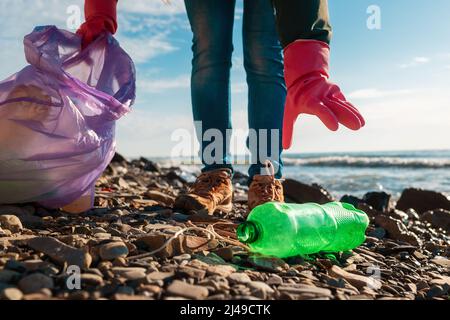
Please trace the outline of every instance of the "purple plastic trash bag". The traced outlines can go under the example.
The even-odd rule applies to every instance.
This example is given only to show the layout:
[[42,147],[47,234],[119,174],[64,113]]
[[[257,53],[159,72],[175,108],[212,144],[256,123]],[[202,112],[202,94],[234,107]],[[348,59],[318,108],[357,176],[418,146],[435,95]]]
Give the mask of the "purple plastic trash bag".
[[0,83],[0,204],[34,202],[50,208],[64,207],[84,195],[93,193],[95,182],[110,162],[115,152],[115,122],[129,111],[135,97],[135,68],[131,59],[110,34],[104,34],[82,52],[80,37],[68,31],[60,30],[53,26],[37,28],[24,39],[26,60],[31,64],[19,72]]

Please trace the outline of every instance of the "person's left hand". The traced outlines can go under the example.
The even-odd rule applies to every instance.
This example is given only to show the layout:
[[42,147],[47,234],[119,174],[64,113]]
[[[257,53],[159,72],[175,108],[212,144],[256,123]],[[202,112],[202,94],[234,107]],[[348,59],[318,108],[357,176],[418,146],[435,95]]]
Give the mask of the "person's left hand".
[[86,20],[77,31],[77,34],[82,37],[82,47],[83,49],[96,39],[99,35],[105,32],[109,32],[113,35],[117,30],[117,0],[85,0],[85,12]]

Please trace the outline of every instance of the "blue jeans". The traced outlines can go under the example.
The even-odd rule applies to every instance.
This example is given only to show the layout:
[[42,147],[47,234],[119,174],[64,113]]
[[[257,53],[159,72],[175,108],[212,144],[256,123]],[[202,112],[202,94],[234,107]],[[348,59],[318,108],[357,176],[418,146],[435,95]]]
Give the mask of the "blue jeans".
[[[191,90],[194,121],[201,122],[201,128],[197,128],[197,136],[201,145],[201,158],[204,165],[203,172],[224,167],[232,168],[228,143],[231,133],[230,86],[230,71],[232,64],[233,40],[233,29],[235,10],[235,0],[184,0],[193,34],[193,50]],[[275,15],[271,0],[244,0],[243,29],[244,65],[246,71],[248,88],[248,110],[249,128],[256,131],[256,139],[247,139],[247,145],[251,151],[252,163],[249,169],[250,178],[260,173],[266,159],[273,161],[277,179],[282,176],[281,145],[281,133],[286,91],[284,79],[282,50],[276,29]],[[220,148],[210,148],[214,144]],[[270,138],[274,134],[275,139]]]

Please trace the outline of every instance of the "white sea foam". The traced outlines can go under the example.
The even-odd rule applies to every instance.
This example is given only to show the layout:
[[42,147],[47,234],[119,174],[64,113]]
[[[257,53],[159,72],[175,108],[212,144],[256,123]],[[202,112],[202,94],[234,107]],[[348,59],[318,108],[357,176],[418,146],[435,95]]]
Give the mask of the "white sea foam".
[[442,158],[419,158],[385,157],[364,157],[342,156],[326,156],[324,157],[302,158],[285,158],[284,161],[285,166],[312,166],[335,167],[348,167],[371,168],[434,168],[438,169],[443,168],[450,168],[450,159]]

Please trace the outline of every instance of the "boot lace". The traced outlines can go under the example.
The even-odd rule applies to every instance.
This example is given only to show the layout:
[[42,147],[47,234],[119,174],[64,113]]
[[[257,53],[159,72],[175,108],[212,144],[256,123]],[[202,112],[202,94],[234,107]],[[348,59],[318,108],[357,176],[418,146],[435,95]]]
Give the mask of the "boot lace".
[[190,192],[200,196],[212,198],[213,194],[220,190],[222,186],[227,184],[230,178],[230,174],[225,171],[216,171],[218,172],[212,171],[214,172],[205,172],[201,174],[191,188]]

